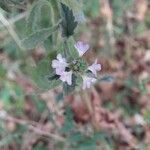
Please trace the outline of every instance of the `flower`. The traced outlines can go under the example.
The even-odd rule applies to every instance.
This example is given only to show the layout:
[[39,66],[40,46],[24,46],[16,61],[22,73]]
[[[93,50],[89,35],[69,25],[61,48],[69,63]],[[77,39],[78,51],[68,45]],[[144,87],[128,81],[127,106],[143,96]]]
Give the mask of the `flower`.
[[88,71],[89,70],[96,76],[97,75],[97,71],[100,71],[101,69],[101,65],[99,64],[97,64],[97,58],[94,63],[90,66],[88,67]]
[[140,125],[144,125],[145,123],[143,116],[139,114],[135,114],[134,119],[136,124]]
[[79,54],[80,57],[83,56],[84,53],[89,49],[89,45],[85,43],[81,42],[83,41],[78,41],[74,46],[77,50]]
[[90,87],[92,84],[93,83],[97,82],[96,81],[96,79],[92,77],[89,77],[85,76],[81,78],[83,78],[83,86],[82,87],[83,89],[90,88]]
[[55,70],[56,68],[56,74],[58,75],[62,75],[60,74],[66,70],[64,69],[68,66],[68,62],[67,64],[65,57],[64,59],[61,54],[58,54],[57,57],[57,59],[54,59],[52,62],[52,66]]
[[72,71],[66,72],[65,71],[61,74],[60,79],[61,80],[64,82],[67,82],[68,85],[71,85],[72,83]]

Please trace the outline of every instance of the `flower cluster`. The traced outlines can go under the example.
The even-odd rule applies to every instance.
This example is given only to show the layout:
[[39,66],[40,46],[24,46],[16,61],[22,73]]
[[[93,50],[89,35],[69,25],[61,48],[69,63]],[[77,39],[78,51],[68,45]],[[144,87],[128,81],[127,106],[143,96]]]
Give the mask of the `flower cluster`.
[[[87,67],[86,66],[85,72],[89,72],[93,74],[90,77],[89,75],[84,73],[81,74],[82,70],[81,72],[78,68],[82,66],[85,66],[83,62],[82,62],[80,58],[78,61],[74,61],[70,63],[68,62],[67,62],[66,58],[63,58],[61,54],[58,54],[57,57],[57,59],[54,59],[52,62],[52,68],[54,68],[57,75],[59,75],[59,79],[63,82],[65,82],[69,85],[72,85],[72,77],[73,73],[78,71],[78,73],[80,73],[82,77],[83,83],[82,89],[90,88],[91,84],[95,83],[97,74],[98,73],[96,72],[101,70],[101,65],[99,64],[97,64],[97,60],[95,60],[95,61],[91,66]],[[80,41],[78,41],[74,46],[75,48],[78,52],[80,57],[82,57],[89,48],[89,45]],[[80,69],[83,70],[85,69]]]

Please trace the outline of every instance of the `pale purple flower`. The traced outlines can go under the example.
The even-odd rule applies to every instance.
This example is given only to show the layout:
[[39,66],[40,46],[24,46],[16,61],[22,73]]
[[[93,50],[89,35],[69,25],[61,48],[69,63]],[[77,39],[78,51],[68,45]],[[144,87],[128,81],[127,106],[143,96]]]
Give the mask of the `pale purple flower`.
[[55,70],[57,75],[62,75],[60,74],[66,70],[64,69],[68,66],[68,62],[67,64],[65,57],[64,59],[61,54],[58,54],[57,57],[57,59],[54,59],[52,62],[52,67],[55,69],[57,70]]
[[88,67],[88,71],[89,70],[96,76],[97,75],[97,71],[100,71],[101,69],[101,64],[97,64],[97,58],[94,63],[90,66]]
[[78,41],[74,46],[77,50],[79,54],[80,57],[83,56],[84,53],[89,49],[89,45],[81,41]]
[[90,88],[92,84],[96,82],[96,79],[92,77],[83,76],[83,86],[82,87],[83,89]]
[[64,82],[67,82],[68,85],[71,85],[72,83],[72,71],[66,72],[65,71],[61,74],[60,79],[61,80]]

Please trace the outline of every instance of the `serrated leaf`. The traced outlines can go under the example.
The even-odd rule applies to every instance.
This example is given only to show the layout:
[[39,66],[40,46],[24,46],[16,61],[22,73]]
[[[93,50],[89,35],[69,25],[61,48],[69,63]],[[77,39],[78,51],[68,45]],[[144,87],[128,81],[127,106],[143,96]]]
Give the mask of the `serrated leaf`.
[[62,3],[61,4],[61,9],[62,21],[61,23],[63,32],[62,30],[62,32],[63,36],[68,37],[72,35],[73,35],[74,31],[77,26],[77,22],[75,20],[75,16],[74,18],[73,12],[70,8],[69,10],[69,7]]
[[69,0],[70,1],[66,0],[62,0],[61,2],[67,5],[73,12],[75,18],[75,22],[76,21],[79,23],[83,23],[85,20],[84,13],[83,12],[83,8],[82,1],[78,1],[78,0],[77,1],[73,1]]
[[39,88],[44,89],[51,89],[55,88],[61,84],[61,81],[57,78],[56,80],[56,78],[52,80],[49,80],[48,78],[51,73],[52,75],[52,72],[50,68],[50,64],[49,61],[45,60],[44,60],[37,64],[37,67],[32,67],[28,68],[28,72],[30,73],[31,77],[36,84],[37,84]]
[[72,9],[73,13],[79,12],[83,9],[82,5],[82,1],[78,0],[74,1],[75,0],[71,1],[73,0],[61,0],[62,3],[66,5],[71,9]]
[[23,40],[22,41],[22,46],[27,49],[32,49],[38,46],[39,45],[49,37],[52,33],[58,29],[58,25],[55,26],[50,28],[48,28],[42,29],[38,31],[37,32],[32,34],[28,37]]

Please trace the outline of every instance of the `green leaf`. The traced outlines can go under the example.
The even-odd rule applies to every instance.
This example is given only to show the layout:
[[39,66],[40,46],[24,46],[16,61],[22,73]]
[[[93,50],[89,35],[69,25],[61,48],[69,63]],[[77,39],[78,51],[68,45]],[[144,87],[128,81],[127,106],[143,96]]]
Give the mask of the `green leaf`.
[[68,38],[67,43],[68,52],[66,53],[70,56],[69,57],[71,60],[79,58],[79,55],[77,51],[74,46],[75,45],[75,41],[74,41],[73,37],[69,37],[71,38]]
[[52,33],[58,29],[58,24],[54,26],[54,27],[42,29],[38,31],[37,32],[30,35],[29,37],[25,38],[22,42],[22,46],[27,49],[32,49],[38,46],[39,45],[49,37]]
[[74,34],[74,31],[77,26],[77,22],[75,20],[75,16],[74,18],[73,12],[70,8],[69,10],[69,7],[62,3],[61,4],[61,13],[62,17],[61,15],[62,19],[62,23],[61,21],[62,29],[63,31],[62,32],[63,36],[68,37]]
[[73,1],[75,0],[71,1],[73,0],[61,0],[62,3],[66,5],[71,9],[72,9],[73,13],[76,13],[82,11],[83,7],[82,6],[82,2],[79,0]]
[[83,11],[83,5],[82,1],[77,1],[79,0],[74,1],[74,0],[73,1],[69,0],[61,0],[61,2],[69,7],[73,12],[75,19],[78,23],[82,23],[86,20],[85,19]]
[[9,56],[10,58],[14,60],[15,59],[21,59],[19,58],[23,56],[23,54],[20,50],[18,46],[14,40],[10,38],[10,39],[7,40],[9,41],[4,42],[4,44],[3,48]]
[[10,9],[7,4],[6,1],[1,0],[3,1],[0,0],[0,8],[2,8],[4,10],[9,12],[10,10]]
[[37,2],[36,0],[33,4],[28,17],[27,20],[27,29],[29,33],[34,32],[37,30],[41,29],[42,28],[46,28],[54,25],[53,22],[54,22],[53,17],[54,13],[53,15],[52,8],[50,2],[49,2],[46,0],[38,0]]
[[52,71],[51,67],[50,69],[50,64],[48,60],[42,60],[41,62],[37,64],[37,67],[33,67],[27,68],[29,70],[27,70],[30,74],[33,80],[38,86],[39,88],[44,89],[51,89],[55,88],[61,84],[61,82],[58,78],[54,78],[50,80],[48,78],[50,74],[53,74]]
[[24,3],[22,2],[26,0],[0,0],[0,7],[4,10],[8,12],[12,12],[10,11],[13,10],[13,6],[15,5],[19,5],[18,6]]

